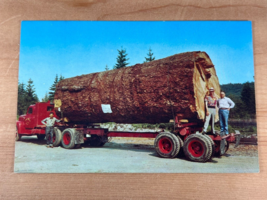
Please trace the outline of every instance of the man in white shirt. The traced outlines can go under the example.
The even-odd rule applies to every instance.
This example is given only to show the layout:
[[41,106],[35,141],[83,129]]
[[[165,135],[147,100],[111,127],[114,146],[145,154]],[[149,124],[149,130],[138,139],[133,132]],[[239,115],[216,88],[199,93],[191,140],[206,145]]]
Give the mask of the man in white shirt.
[[235,104],[230,98],[226,97],[224,92],[222,91],[221,90],[220,96],[221,98],[217,100],[217,105],[219,109],[219,113],[220,129],[221,132],[225,132],[225,134],[229,134],[228,129],[228,121],[229,113],[231,108],[234,108]]

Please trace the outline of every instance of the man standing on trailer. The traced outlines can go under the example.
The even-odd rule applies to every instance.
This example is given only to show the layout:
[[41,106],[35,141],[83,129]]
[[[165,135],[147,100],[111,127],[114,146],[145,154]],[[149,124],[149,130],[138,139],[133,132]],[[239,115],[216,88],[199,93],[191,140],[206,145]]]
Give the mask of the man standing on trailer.
[[204,100],[205,101],[206,113],[206,118],[202,134],[204,134],[208,131],[207,130],[211,119],[211,130],[214,135],[215,133],[214,125],[215,121],[215,116],[217,112],[217,98],[216,98],[214,93],[214,89],[212,88],[213,87],[209,88],[209,95],[206,96]]
[[[51,111],[49,116],[50,117],[48,117],[41,121],[42,123],[42,124],[46,125],[46,137],[47,143],[46,147],[54,148],[53,147],[53,136],[54,126],[55,122],[59,122],[62,120],[59,120],[54,117],[54,113],[52,112]],[[50,139],[49,137],[50,135]]]
[[234,108],[235,104],[231,99],[225,96],[225,92],[221,91],[220,96],[222,98],[218,99],[217,105],[219,109],[219,113],[220,129],[221,132],[225,132],[225,134],[229,134],[228,127],[228,123],[229,113],[231,108]]

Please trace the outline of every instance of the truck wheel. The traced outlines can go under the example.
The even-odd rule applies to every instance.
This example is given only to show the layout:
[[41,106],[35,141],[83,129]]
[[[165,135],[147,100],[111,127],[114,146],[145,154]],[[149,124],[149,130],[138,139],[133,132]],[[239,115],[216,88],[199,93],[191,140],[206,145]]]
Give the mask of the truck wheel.
[[45,136],[44,134],[38,134],[37,136],[38,140],[44,140]]
[[62,134],[60,130],[56,127],[54,127],[53,136],[53,146],[56,147],[60,145],[62,138]]
[[75,144],[75,130],[71,128],[67,128],[69,129],[65,129],[62,133],[62,138],[61,142],[63,147],[67,149],[70,149],[74,148]]
[[16,134],[15,141],[20,141],[21,140],[21,136],[22,135],[18,134],[17,126],[16,129]]
[[210,159],[212,152],[212,146],[209,140],[203,135],[196,134],[192,134],[187,137],[184,143],[183,149],[186,157],[190,160],[192,161],[205,162]]
[[212,150],[210,158],[210,160],[213,156],[214,158],[215,150],[215,144],[213,140],[207,135],[204,135],[210,142],[212,146]]
[[156,151],[159,155],[160,156],[164,158],[173,158],[177,156],[180,150],[180,143],[178,138],[174,134],[168,133],[159,133],[155,139],[154,144],[154,146]]

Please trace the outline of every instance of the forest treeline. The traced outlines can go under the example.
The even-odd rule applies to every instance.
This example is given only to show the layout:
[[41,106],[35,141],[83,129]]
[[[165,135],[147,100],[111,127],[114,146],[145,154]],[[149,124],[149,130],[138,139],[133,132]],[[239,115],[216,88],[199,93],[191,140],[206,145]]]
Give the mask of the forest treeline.
[[[40,101],[36,93],[34,85],[32,80],[30,79],[29,79],[26,86],[24,85],[26,84],[18,82],[18,98],[17,111],[17,115],[21,115],[26,113],[29,106],[36,103],[36,102],[40,102]],[[52,85],[49,90],[50,90],[48,94],[46,93],[44,97],[44,98],[41,99],[41,102],[47,102],[48,100],[52,101],[54,99],[54,95],[56,88],[57,83],[65,78],[61,75],[59,78],[57,74]]]
[[241,84],[239,83],[235,84],[231,84],[233,83],[221,85],[221,90],[225,92],[227,97],[231,98],[235,103],[235,107],[230,111],[230,118],[248,119],[250,118],[255,119],[256,117],[255,93],[255,87],[254,82],[248,82]]

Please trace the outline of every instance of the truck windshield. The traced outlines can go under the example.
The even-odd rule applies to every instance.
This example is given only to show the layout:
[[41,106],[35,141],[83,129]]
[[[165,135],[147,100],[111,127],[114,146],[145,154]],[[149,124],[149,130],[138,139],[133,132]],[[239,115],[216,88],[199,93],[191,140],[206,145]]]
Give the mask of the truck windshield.
[[28,109],[28,113],[26,114],[32,114],[33,109],[31,107]]
[[47,111],[52,111],[53,110],[52,107],[47,107]]

